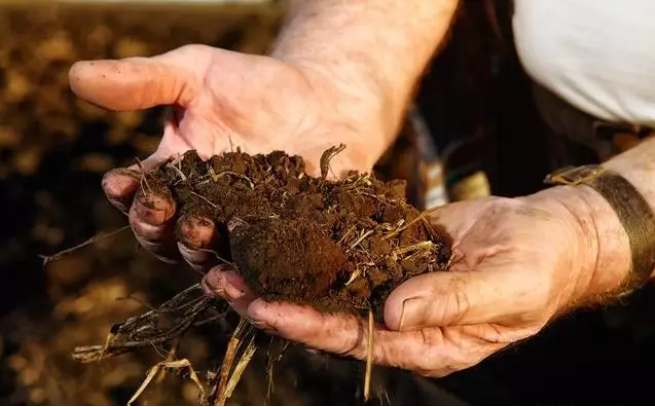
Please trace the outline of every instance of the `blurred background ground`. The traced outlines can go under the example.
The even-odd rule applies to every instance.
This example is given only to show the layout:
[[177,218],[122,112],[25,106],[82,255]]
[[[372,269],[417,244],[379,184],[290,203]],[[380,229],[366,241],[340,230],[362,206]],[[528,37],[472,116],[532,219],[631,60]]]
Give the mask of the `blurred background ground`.
[[[1,404],[125,404],[144,378],[148,368],[165,358],[168,349],[148,349],[95,365],[80,365],[69,356],[75,345],[102,344],[111,325],[145,309],[146,304],[159,304],[198,279],[186,266],[167,266],[139,250],[129,231],[97,243],[43,267],[39,254],[51,254],[79,243],[100,232],[116,230],[126,224],[125,217],[108,204],[99,186],[103,172],[149,154],[155,148],[160,132],[160,109],[127,113],[109,113],[76,99],[68,88],[67,71],[76,60],[154,55],[188,43],[201,43],[254,53],[264,52],[279,26],[281,10],[273,3],[210,5],[140,5],[128,3],[89,6],[79,3],[63,5],[26,0],[0,3],[0,209],[6,216],[0,229],[0,392]],[[438,384],[467,402],[479,404],[640,404],[652,401],[647,370],[655,363],[651,296],[648,290],[632,299],[632,307],[582,313],[555,324],[537,338],[501,354],[475,368],[438,381],[419,380],[405,372],[376,369],[373,404],[410,404],[458,403],[447,395],[430,393],[431,384]],[[538,119],[530,108],[529,93],[517,61],[508,56],[500,67],[489,63],[494,46],[475,23],[480,11],[474,5],[458,25],[452,42],[424,82],[418,100],[440,152],[449,157],[444,178],[452,198],[463,199],[490,191],[507,195],[531,192],[540,185]],[[360,404],[362,364],[293,350],[276,370],[272,404]],[[189,358],[199,372],[211,369],[220,361],[236,319],[229,315],[220,322],[190,331],[180,343],[176,356]],[[383,174],[414,177],[434,164],[437,156],[424,153],[418,161],[409,136],[403,138],[379,168]],[[230,403],[237,404],[264,404],[268,386],[264,355],[258,353]],[[187,379],[169,375],[139,402],[151,404],[196,404],[196,391]],[[526,142],[525,134],[534,134],[534,141]]]
[[[129,231],[99,242],[43,266],[38,254],[51,254],[77,244],[98,233],[116,230],[126,224],[126,218],[107,203],[99,184],[103,173],[111,168],[133,163],[136,157],[146,157],[155,149],[161,129],[161,109],[124,113],[109,113],[76,99],[68,88],[67,71],[76,60],[155,55],[189,43],[202,43],[250,53],[264,53],[280,22],[280,8],[268,2],[243,2],[253,4],[201,5],[188,2],[168,5],[124,3],[89,6],[82,3],[35,2],[31,1],[0,1],[0,180],[1,212],[9,214],[0,231],[0,287],[4,287],[0,300],[0,403],[7,404],[49,405],[54,404],[125,404],[138,387],[150,367],[166,358],[169,347],[152,348],[97,364],[81,365],[69,356],[75,346],[103,343],[112,325],[163,301],[197,281],[198,276],[185,266],[168,266],[140,251]],[[307,353],[294,347],[276,370],[271,404],[357,404],[361,399],[362,364]],[[232,315],[214,324],[188,332],[178,346],[177,357],[190,359],[199,372],[211,371],[220,363],[230,335],[237,321]],[[248,405],[265,403],[268,389],[265,354],[257,354],[230,403]],[[138,402],[150,404],[197,404],[197,391],[189,380],[170,375]],[[408,373],[396,372],[392,383],[380,370],[372,390],[388,403],[401,394],[410,394],[417,384]]]

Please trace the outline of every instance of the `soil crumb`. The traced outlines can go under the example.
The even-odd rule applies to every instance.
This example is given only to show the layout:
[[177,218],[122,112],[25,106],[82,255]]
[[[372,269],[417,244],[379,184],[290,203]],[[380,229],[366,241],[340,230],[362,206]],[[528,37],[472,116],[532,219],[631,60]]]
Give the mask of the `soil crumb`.
[[171,195],[179,207],[178,215],[197,215],[213,221],[223,233],[222,240],[227,243],[219,255],[235,264],[253,290],[264,299],[311,305],[323,312],[343,312],[360,314],[371,309],[381,318],[384,302],[391,291],[408,278],[419,274],[446,270],[450,256],[447,237],[428,221],[427,216],[408,204],[405,197],[405,182],[400,180],[384,182],[370,175],[350,172],[344,180],[334,181],[324,177],[332,149],[323,154],[323,177],[311,177],[305,171],[303,158],[276,151],[266,154],[250,155],[240,151],[227,152],[204,161],[193,150],[177,160],[170,160],[146,175],[143,187]]

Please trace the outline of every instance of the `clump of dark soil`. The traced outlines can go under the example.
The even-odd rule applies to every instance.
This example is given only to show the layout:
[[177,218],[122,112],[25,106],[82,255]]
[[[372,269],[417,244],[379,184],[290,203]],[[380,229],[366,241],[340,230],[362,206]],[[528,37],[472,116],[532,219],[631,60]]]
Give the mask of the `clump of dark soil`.
[[220,253],[221,257],[234,263],[256,293],[265,299],[309,304],[324,312],[351,312],[373,309],[379,318],[384,302],[391,290],[412,276],[446,269],[451,252],[445,237],[428,221],[427,216],[408,204],[405,198],[405,183],[401,181],[384,182],[369,175],[352,172],[343,180],[334,181],[327,178],[329,159],[339,148],[327,150],[321,161],[322,177],[307,176],[303,159],[280,151],[252,156],[239,151],[225,153],[203,162],[194,151],[187,152],[180,160],[167,162],[145,178],[144,187],[170,194],[177,203],[179,215],[191,214],[203,216],[215,222],[224,233],[223,239],[229,242],[229,253]]

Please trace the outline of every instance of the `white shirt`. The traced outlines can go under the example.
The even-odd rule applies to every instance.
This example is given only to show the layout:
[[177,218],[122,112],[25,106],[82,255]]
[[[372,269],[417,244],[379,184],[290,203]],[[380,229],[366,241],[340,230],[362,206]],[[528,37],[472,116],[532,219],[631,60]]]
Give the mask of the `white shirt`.
[[539,83],[573,105],[601,119],[647,125],[655,125],[655,0],[515,0],[515,11],[513,25],[517,51],[526,71]]

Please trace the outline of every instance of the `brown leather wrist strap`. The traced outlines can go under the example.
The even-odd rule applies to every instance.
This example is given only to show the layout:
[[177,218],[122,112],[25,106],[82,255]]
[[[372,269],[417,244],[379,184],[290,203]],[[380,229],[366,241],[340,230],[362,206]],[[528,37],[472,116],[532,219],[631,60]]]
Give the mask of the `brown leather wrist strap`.
[[[629,238],[632,257],[632,278],[633,282],[641,285],[647,282],[655,268],[655,214],[641,194],[631,183],[621,176],[599,166],[585,166],[565,171],[547,177],[546,182],[551,183],[580,185],[581,184],[588,185],[602,195],[612,207],[616,213]],[[573,172],[574,176],[572,180],[567,179]]]

